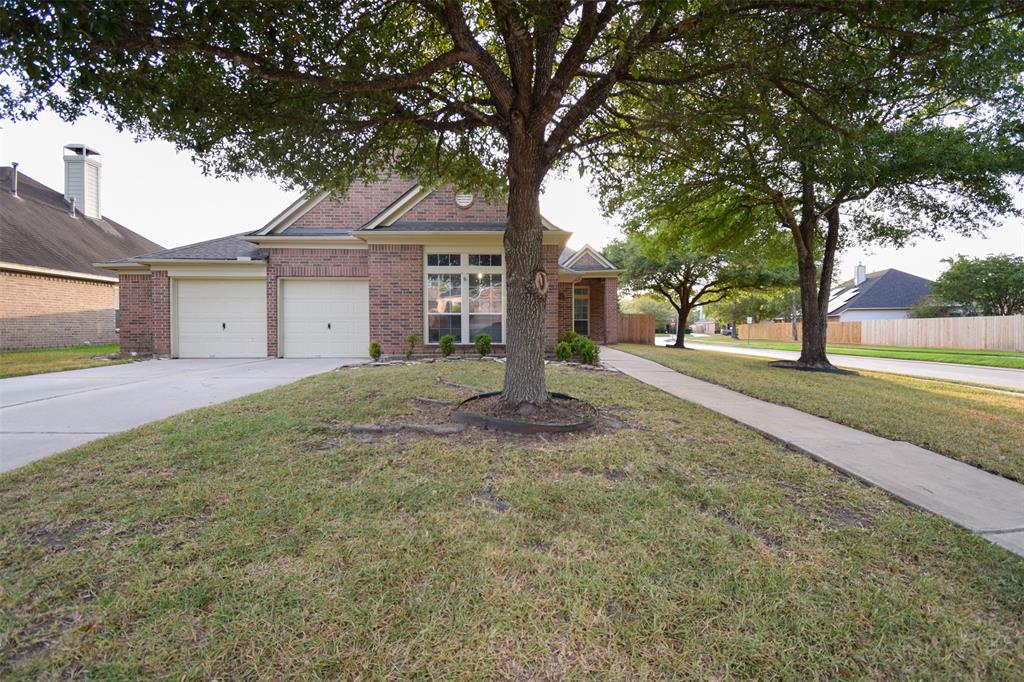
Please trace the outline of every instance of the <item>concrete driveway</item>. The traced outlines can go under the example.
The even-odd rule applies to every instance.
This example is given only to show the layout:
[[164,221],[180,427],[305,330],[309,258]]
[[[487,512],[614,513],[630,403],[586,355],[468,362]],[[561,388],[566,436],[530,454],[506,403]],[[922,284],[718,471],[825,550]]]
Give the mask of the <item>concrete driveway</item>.
[[0,380],[0,471],[6,471],[95,439],[189,410],[222,402],[288,383],[344,365],[362,363],[362,359],[198,359],[194,360],[151,360],[129,364],[12,378]]
[[[900,374],[924,378],[980,384],[1020,391],[1024,389],[1024,370],[960,364],[857,356],[829,353],[828,357],[834,365],[851,369]],[[701,339],[687,346],[694,349],[788,360],[799,359],[800,352],[708,343]]]

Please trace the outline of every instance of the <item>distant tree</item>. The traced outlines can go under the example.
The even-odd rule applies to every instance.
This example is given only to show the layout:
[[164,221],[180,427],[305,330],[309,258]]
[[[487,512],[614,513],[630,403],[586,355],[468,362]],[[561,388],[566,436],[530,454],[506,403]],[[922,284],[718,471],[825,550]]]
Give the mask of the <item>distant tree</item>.
[[[613,242],[605,250],[606,256],[625,270],[619,282],[631,291],[659,296],[673,308],[683,326],[697,306],[713,304],[736,292],[768,289],[789,281],[792,275],[781,261],[770,257],[779,251],[752,241],[726,248],[709,245],[674,229],[672,225],[663,225],[661,229],[646,233],[633,232],[624,239]],[[685,348],[684,333],[676,333],[675,348]]]
[[778,316],[790,314],[792,291],[784,287],[778,289],[763,293],[750,293],[746,292],[727,297],[722,301],[710,307],[706,312],[715,319],[730,323],[734,326],[738,323],[745,322],[748,316],[756,322],[773,319]]
[[963,312],[944,302],[933,293],[923,297],[908,310],[908,317],[912,319],[922,319],[931,318],[948,317],[962,314]]
[[949,268],[938,278],[933,287],[933,295],[945,304],[959,307],[964,315],[1005,315],[1024,314],[1024,257],[1001,254],[982,258],[968,258],[962,255],[943,261],[949,263]]
[[668,301],[663,298],[653,294],[644,294],[623,300],[620,305],[623,312],[629,314],[648,314],[654,316],[656,329],[661,330],[667,330],[669,325],[676,321],[676,311]]

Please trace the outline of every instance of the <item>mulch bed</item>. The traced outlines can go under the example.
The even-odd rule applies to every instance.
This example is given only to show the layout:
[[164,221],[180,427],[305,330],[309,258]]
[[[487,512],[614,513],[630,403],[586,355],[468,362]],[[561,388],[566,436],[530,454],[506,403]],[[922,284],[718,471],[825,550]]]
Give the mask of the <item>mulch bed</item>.
[[452,416],[458,421],[501,431],[509,431],[526,433],[543,432],[580,431],[593,425],[597,418],[597,411],[592,405],[563,394],[552,393],[549,400],[541,406],[528,404],[512,407],[503,402],[500,394],[495,392],[474,396],[459,404]]

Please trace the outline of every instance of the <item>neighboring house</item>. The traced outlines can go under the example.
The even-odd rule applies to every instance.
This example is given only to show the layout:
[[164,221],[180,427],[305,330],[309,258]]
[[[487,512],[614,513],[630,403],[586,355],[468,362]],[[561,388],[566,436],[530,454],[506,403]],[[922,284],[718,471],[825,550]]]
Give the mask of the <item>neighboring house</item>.
[[97,261],[112,260],[161,247],[103,216],[100,209],[101,193],[101,168],[96,151],[79,144],[64,147],[65,193],[53,190],[9,166],[0,168],[0,349],[53,347],[116,342],[116,310],[118,306],[118,281],[114,273],[95,267]]
[[[102,264],[120,274],[122,349],[176,357],[366,357],[371,339],[380,343],[385,357],[404,356],[408,336],[416,336],[416,355],[437,354],[440,337],[452,333],[461,352],[469,352],[478,333],[491,335],[496,353],[503,353],[506,334],[506,265],[502,242],[507,207],[468,193],[456,193],[450,188],[432,189],[411,181],[394,178],[369,184],[355,183],[341,199],[322,192],[298,200],[260,230]],[[573,252],[564,248],[571,234],[543,220],[544,261],[548,279],[545,343],[549,352],[562,332],[573,327],[601,343],[615,343],[618,333],[617,282],[620,271],[589,246]]]
[[845,322],[878,319],[907,319],[910,309],[931,291],[932,281],[892,268],[868,274],[864,265],[857,265],[853,279],[847,281],[832,290],[828,307],[828,320]]

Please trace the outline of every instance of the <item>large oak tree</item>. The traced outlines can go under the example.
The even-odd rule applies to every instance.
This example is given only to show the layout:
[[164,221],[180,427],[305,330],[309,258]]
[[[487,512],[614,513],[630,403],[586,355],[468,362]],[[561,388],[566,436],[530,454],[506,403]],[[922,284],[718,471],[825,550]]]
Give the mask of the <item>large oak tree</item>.
[[543,321],[546,290],[538,196],[547,173],[619,132],[614,105],[624,80],[642,77],[641,56],[661,51],[671,52],[684,80],[693,82],[735,67],[717,60],[718,49],[740,27],[768,29],[777,15],[798,10],[840,18],[863,3],[845,2],[822,10],[814,2],[627,2],[623,0],[428,0],[206,1],[150,0],[7,0],[0,5],[0,68],[14,80],[0,83],[0,100],[5,116],[30,116],[46,107],[71,120],[95,107],[123,128],[143,136],[158,136],[192,152],[211,172],[227,176],[263,174],[306,188],[344,191],[355,179],[395,173],[434,182],[453,181],[464,188],[487,188],[508,197],[506,233],[508,352],[503,399],[513,404],[545,402]]
[[1024,56],[1019,5],[1004,3],[890,3],[887,20],[909,11],[905,21],[882,27],[876,14],[833,23],[814,17],[786,18],[773,25],[772,45],[756,68],[732,70],[713,80],[685,83],[676,78],[672,57],[659,54],[662,77],[640,82],[625,114],[643,134],[634,134],[603,159],[606,172],[603,188],[608,206],[636,222],[660,220],[717,197],[729,196],[740,212],[764,206],[775,212],[779,227],[790,235],[799,266],[803,336],[800,364],[826,367],[827,308],[836,253],[843,245],[858,241],[901,245],[919,238],[938,238],[945,231],[968,233],[997,223],[999,215],[1016,211],[1006,179],[1018,177],[1023,169],[1021,73]]

